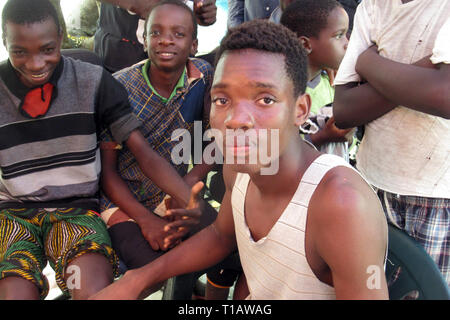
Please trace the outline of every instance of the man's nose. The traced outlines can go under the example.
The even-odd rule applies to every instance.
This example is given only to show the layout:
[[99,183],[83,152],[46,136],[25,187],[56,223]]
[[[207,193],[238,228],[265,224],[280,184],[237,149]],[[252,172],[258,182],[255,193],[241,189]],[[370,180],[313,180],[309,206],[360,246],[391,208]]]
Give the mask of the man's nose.
[[38,72],[43,70],[45,66],[45,59],[40,55],[32,55],[28,61],[27,60],[26,67],[27,69],[33,72]]
[[246,130],[254,127],[254,118],[251,112],[251,106],[246,102],[241,102],[236,104],[230,108],[225,121],[225,125],[227,129],[234,129],[232,130],[241,129]]
[[159,39],[159,44],[166,45],[172,44],[173,42],[173,36],[169,33],[164,33],[163,35],[162,33]]

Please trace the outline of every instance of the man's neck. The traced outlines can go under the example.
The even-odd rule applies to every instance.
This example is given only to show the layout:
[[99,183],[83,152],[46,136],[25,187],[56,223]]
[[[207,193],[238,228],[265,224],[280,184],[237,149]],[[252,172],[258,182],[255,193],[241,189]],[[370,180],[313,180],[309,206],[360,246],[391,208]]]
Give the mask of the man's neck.
[[169,98],[171,94],[176,86],[184,70],[184,67],[172,72],[166,72],[157,68],[151,63],[148,71],[148,75],[150,82],[155,90],[159,93],[158,94],[165,98]]
[[318,155],[318,152],[314,151],[310,146],[303,142],[299,135],[298,139],[294,139],[290,145],[286,147],[286,150],[283,155],[280,155],[278,166],[278,170],[275,175],[263,175],[259,172],[255,174],[249,174],[252,182],[263,196],[269,197],[273,196],[275,197],[284,194],[288,195],[295,192],[304,173]]

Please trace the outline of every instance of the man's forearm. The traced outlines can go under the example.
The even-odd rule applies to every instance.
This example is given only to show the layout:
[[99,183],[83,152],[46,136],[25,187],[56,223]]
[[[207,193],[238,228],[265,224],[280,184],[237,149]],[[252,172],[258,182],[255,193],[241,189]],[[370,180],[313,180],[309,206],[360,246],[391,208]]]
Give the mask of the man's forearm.
[[373,50],[368,50],[360,56],[357,65],[357,72],[373,86],[373,88],[389,100],[397,104],[422,112],[446,118],[450,118],[450,67],[447,65],[443,65],[439,68],[431,68],[423,67],[422,64],[413,65],[396,62],[383,57]]
[[126,143],[128,147],[135,157],[143,173],[151,180],[162,190],[176,200],[182,207],[186,206],[190,196],[190,189],[172,165],[167,160],[162,157],[154,150],[153,150],[139,131],[135,130],[131,134]]
[[358,86],[356,83],[348,83],[350,84],[336,86],[335,91],[335,96],[333,106],[333,114],[335,118],[335,123],[338,128],[350,128],[360,126],[372,121],[380,117],[395,108],[397,104],[389,101],[373,88],[370,84],[366,83]]
[[216,264],[221,261],[231,253],[235,248],[234,243],[225,240],[218,236],[214,229],[213,224],[188,239],[151,263],[141,268],[135,270],[134,278],[140,281],[137,290],[142,291],[156,283],[159,283],[177,275],[203,270]]

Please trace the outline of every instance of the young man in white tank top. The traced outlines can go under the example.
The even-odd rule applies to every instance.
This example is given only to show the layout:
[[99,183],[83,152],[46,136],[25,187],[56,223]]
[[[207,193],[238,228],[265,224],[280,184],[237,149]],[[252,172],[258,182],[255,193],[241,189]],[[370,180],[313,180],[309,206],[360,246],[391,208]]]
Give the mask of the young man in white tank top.
[[[230,31],[222,42],[217,55],[216,72],[212,88],[211,126],[222,133],[224,145],[220,147],[225,159],[224,174],[226,190],[217,219],[213,224],[146,266],[128,272],[119,280],[94,297],[101,299],[136,299],[143,290],[170,277],[206,268],[216,264],[238,247],[246,280],[241,287],[249,291],[239,296],[257,299],[388,299],[388,291],[383,269],[387,247],[387,226],[381,206],[374,192],[359,174],[338,157],[321,154],[301,139],[297,128],[309,117],[310,98],[305,92],[307,77],[306,56],[295,35],[285,27],[262,21],[252,21]],[[199,213],[197,197],[199,185],[193,187],[190,204],[186,209],[169,210],[169,214],[175,216],[187,216]],[[256,149],[251,147],[256,143],[260,146],[268,141],[269,161],[252,161]],[[256,131],[258,139],[226,139],[228,133],[245,134]],[[263,140],[264,129],[272,137],[279,137],[270,141]],[[176,229],[183,219],[171,223],[166,227]],[[377,282],[370,281],[375,269],[378,274]]]

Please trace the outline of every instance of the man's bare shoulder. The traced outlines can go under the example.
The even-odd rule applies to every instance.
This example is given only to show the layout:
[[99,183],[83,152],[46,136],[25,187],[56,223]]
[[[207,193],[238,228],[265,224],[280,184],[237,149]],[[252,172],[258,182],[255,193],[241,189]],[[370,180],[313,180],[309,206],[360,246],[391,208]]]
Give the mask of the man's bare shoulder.
[[336,229],[337,232],[342,232],[337,227],[338,225],[363,229],[376,230],[385,226],[385,217],[379,200],[375,193],[368,183],[353,169],[344,166],[340,166],[332,169],[323,177],[312,197],[309,206],[309,211],[308,215],[320,229],[325,228],[331,230]]

